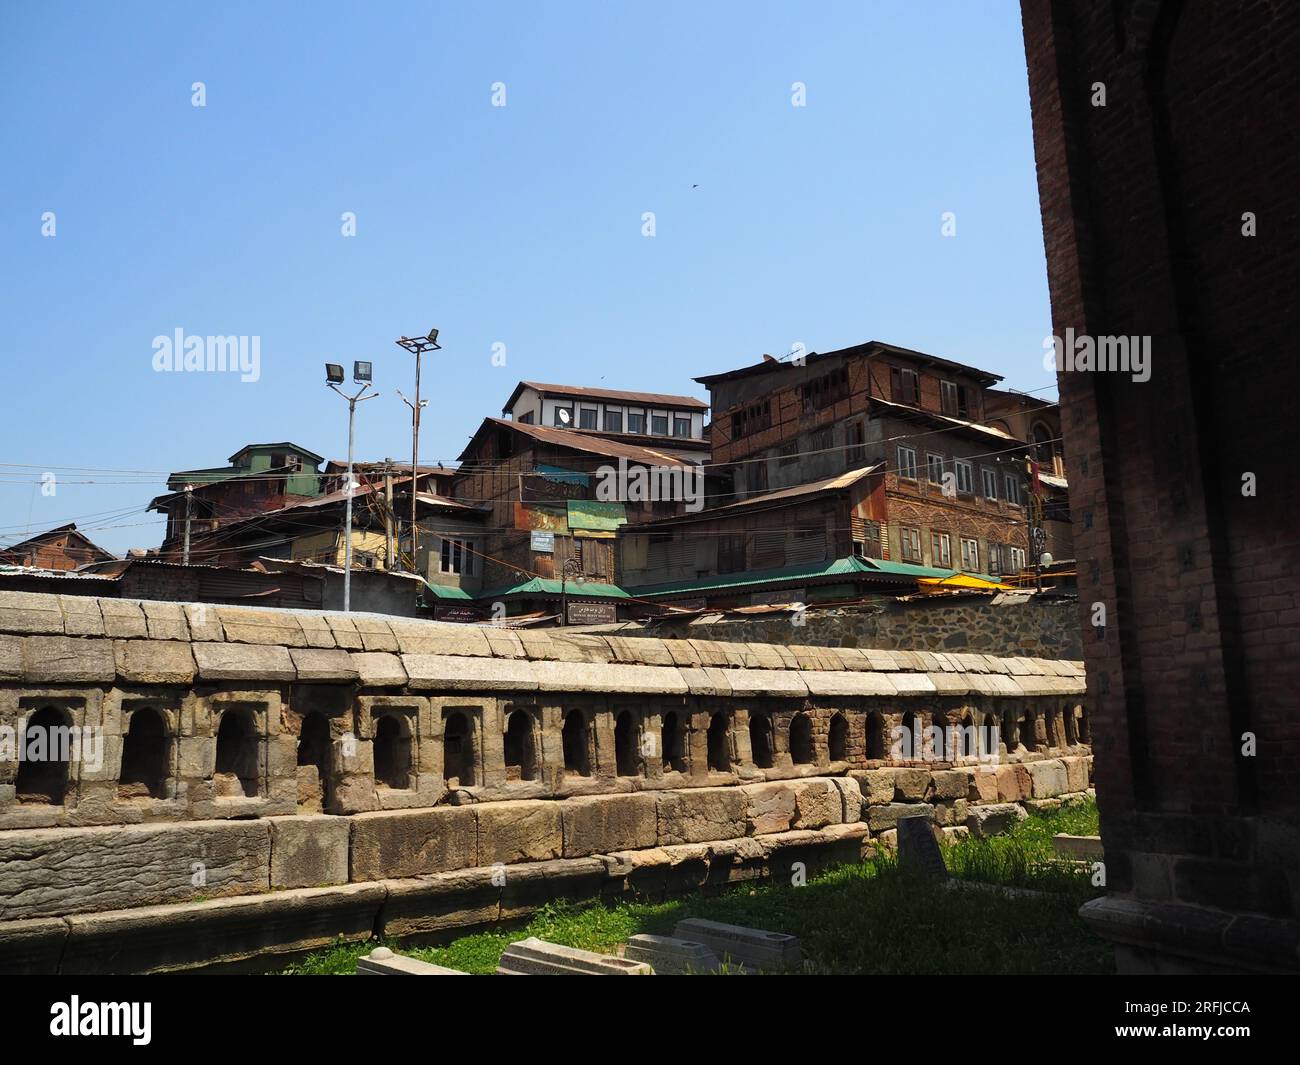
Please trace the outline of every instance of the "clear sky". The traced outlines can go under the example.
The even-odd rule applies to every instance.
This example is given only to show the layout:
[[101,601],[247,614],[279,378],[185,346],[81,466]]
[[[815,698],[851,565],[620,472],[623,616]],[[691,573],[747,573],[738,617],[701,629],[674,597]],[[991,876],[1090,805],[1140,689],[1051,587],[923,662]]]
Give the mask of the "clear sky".
[[[454,460],[483,416],[496,415],[519,378],[701,395],[691,377],[743,366],[801,343],[816,351],[877,338],[995,370],[1009,386],[1054,396],[1054,375],[1042,369],[1042,341],[1051,331],[1018,3],[1011,2],[705,3],[35,3],[0,3],[0,360],[5,378],[0,460],[0,544],[72,520],[111,551],[160,543],[161,521],[143,511],[171,470],[220,465],[245,442],[289,440],[332,458],[346,456],[346,404],[324,387],[322,363],[371,359],[381,396],[358,411],[358,458],[410,457],[410,414],[393,389],[411,394],[414,362],[392,340],[438,326],[444,347],[426,371],[421,460]],[[155,372],[153,339],[187,334],[260,337],[260,375]],[[956,235],[942,236],[943,213],[955,214]],[[356,236],[343,236],[344,212],[355,213]],[[794,83],[806,85],[806,106],[793,107]],[[206,106],[193,106],[194,82],[204,83]],[[493,84],[505,85],[505,107],[493,106]],[[645,212],[654,212],[654,237],[642,235]]]

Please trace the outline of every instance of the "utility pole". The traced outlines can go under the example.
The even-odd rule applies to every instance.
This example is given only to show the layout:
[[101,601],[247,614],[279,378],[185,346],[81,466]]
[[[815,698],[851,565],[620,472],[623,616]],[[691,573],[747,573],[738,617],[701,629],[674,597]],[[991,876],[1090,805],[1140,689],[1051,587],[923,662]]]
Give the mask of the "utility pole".
[[386,546],[385,562],[386,570],[390,572],[394,569],[394,540],[392,462],[392,458],[384,458],[385,505],[385,524]]
[[415,396],[414,403],[398,391],[398,395],[412,409],[413,431],[411,477],[411,572],[418,572],[417,482],[418,471],[419,433],[422,407],[428,402],[420,400],[422,354],[441,349],[437,342],[439,330],[433,327],[425,337],[417,338],[399,337],[396,343],[416,356]]
[[188,565],[190,561],[191,531],[193,500],[193,484],[186,484],[184,490],[186,511],[185,511],[183,557],[183,564]]
[[355,412],[357,403],[378,396],[377,392],[366,395],[367,390],[371,388],[371,367],[369,363],[355,362],[354,367],[354,383],[362,383],[362,387],[355,395],[349,396],[337,386],[343,379],[342,366],[335,364],[327,364],[327,384],[348,402],[349,410],[348,451],[345,518],[345,537],[344,612],[350,612],[350,589],[352,562],[352,503],[354,491],[353,461]]

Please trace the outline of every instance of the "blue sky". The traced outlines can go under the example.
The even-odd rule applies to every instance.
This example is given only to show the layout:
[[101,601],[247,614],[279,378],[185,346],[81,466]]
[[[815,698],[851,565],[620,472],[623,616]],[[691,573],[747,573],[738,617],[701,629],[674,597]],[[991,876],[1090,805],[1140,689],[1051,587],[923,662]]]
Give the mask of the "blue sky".
[[[454,459],[483,416],[497,414],[518,378],[706,395],[690,378],[748,364],[801,343],[823,352],[875,337],[1001,372],[1008,386],[1054,396],[1054,377],[1042,368],[1042,338],[1051,332],[1019,11],[1017,3],[673,4],[87,4],[7,2],[0,8],[0,320],[7,393],[0,448],[0,544],[72,519],[110,550],[159,544],[162,524],[142,510],[171,470],[220,465],[245,442],[289,439],[332,458],[346,454],[346,405],[323,386],[322,363],[371,359],[381,397],[360,408],[358,457],[409,456],[410,415],[393,390],[411,391],[413,362],[392,340],[437,325],[444,347],[426,373],[421,459]],[[261,377],[154,372],[152,339],[180,328],[188,335],[260,336]],[[205,83],[206,107],[191,106],[193,82]],[[806,107],[791,106],[793,83],[806,84]],[[943,212],[956,214],[956,236],[941,236]],[[356,213],[356,236],[340,234],[347,211]],[[55,237],[42,236],[43,213],[55,213]],[[506,107],[491,106],[496,82],[505,83]],[[643,213],[655,213],[655,236],[642,236]],[[492,365],[493,344],[505,344],[506,366]],[[41,492],[42,472],[58,478],[53,495]]]

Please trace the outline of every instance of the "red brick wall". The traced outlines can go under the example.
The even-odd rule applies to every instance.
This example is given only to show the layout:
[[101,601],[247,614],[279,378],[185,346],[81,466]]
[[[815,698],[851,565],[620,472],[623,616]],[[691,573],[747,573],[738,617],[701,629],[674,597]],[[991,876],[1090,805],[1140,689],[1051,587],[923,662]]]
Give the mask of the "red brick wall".
[[[1096,764],[1111,889],[1152,900],[1171,900],[1296,916],[1300,862],[1294,823],[1300,800],[1300,593],[1296,555],[1296,481],[1286,435],[1297,419],[1294,343],[1300,270],[1295,192],[1300,183],[1294,116],[1300,112],[1300,5],[1264,3],[1022,0],[1040,194],[1055,333],[1151,336],[1153,373],[1145,384],[1115,373],[1064,372],[1059,375]],[[1093,602],[1105,604],[1108,623],[1101,640],[1089,624]],[[1242,757],[1242,735],[1257,736],[1258,756]],[[1246,211],[1257,217],[1258,236],[1241,235]],[[1257,496],[1241,494],[1246,472],[1257,475]],[[1106,107],[1089,102],[1098,81],[1106,85]]]

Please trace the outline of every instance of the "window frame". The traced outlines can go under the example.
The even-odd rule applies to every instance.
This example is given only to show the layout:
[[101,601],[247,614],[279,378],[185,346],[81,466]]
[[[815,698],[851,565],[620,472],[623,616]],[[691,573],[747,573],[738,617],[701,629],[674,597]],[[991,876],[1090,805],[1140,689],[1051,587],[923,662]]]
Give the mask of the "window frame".
[[[898,469],[897,476],[901,479],[918,481],[917,453],[915,448],[901,444],[897,446],[896,454]],[[910,463],[904,463],[904,452],[911,454]]]
[[[959,537],[961,549],[961,568],[963,572],[974,573],[981,572],[979,560],[979,538],[965,537]],[[973,555],[972,564],[968,566],[968,546],[973,548]]]
[[[954,464],[956,479],[956,490],[958,494],[974,495],[974,465],[969,460],[955,459]],[[962,473],[964,469],[966,475],[965,479],[966,483],[964,488]]]

